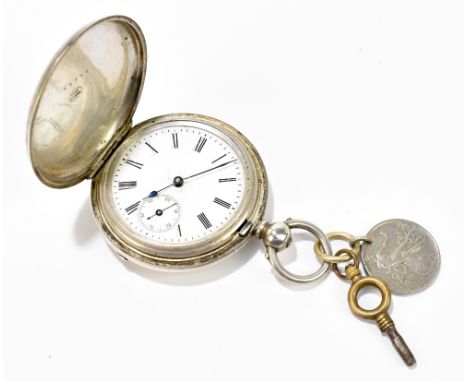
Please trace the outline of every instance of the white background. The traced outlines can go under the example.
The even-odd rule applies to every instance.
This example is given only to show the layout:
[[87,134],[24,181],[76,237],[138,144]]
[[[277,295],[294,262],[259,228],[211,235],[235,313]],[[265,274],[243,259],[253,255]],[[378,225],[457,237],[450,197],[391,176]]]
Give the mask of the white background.
[[[5,199],[3,264],[5,381],[248,381],[340,380],[423,381],[462,381],[463,329],[462,281],[463,277],[462,82],[462,1],[329,1],[323,2],[211,1],[7,1],[5,6],[4,106]],[[91,21],[112,14],[126,14],[138,21],[147,38],[149,60],[146,82],[134,122],[170,112],[196,112],[219,118],[238,128],[254,143],[265,161],[271,188],[267,217],[278,221],[290,216],[310,220],[327,231],[344,230],[359,235],[381,220],[398,216],[419,222],[434,235],[441,249],[442,267],[435,284],[417,296],[393,297],[392,317],[416,356],[419,365],[409,370],[374,324],[358,320],[350,313],[346,300],[348,285],[330,274],[321,284],[303,287],[280,281],[272,272],[256,239],[239,254],[209,268],[182,274],[164,274],[122,264],[109,250],[94,223],[89,198],[90,181],[69,189],[55,190],[43,186],[35,177],[28,160],[25,143],[27,111],[38,80],[53,54],[72,33]],[[317,266],[308,242],[302,241],[282,257],[292,270],[306,272]]]

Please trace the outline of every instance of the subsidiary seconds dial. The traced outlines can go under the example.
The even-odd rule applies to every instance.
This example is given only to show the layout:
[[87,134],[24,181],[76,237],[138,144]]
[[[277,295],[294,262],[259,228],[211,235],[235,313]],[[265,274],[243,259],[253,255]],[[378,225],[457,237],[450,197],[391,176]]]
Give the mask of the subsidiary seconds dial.
[[161,196],[150,197],[150,196],[143,199],[139,206],[138,216],[141,224],[148,230],[154,232],[163,232],[172,229],[178,221],[180,216],[180,208],[178,202],[169,196],[167,195],[159,195]]
[[120,218],[139,235],[156,242],[167,243],[184,243],[196,241],[207,237],[218,231],[232,219],[241,204],[244,193],[245,181],[244,160],[235,144],[211,131],[193,126],[173,126],[167,125],[151,129],[144,133],[123,152],[114,171],[112,182],[113,199]]

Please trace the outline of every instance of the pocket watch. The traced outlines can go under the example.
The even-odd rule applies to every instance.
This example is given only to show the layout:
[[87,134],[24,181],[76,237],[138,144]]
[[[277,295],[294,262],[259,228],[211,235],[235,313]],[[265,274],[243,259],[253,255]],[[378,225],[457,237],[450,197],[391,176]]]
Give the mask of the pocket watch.
[[121,16],[113,16],[98,21],[77,33],[58,53],[46,71],[37,91],[30,114],[29,125],[29,147],[31,160],[36,174],[43,183],[54,188],[69,187],[87,178],[92,179],[92,206],[96,220],[112,249],[123,258],[145,266],[161,268],[187,268],[209,263],[233,252],[245,244],[262,217],[267,199],[267,181],[265,168],[257,151],[247,138],[231,126],[214,118],[196,114],[172,114],[149,119],[133,127],[131,120],[139,99],[145,76],[147,57],[145,39],[138,25],[131,19]]
[[[414,364],[415,359],[387,312],[390,305],[390,285],[394,293],[411,294],[425,288],[435,279],[440,265],[439,251],[433,237],[418,224],[402,219],[387,220],[373,227],[367,235],[355,236],[342,232],[325,233],[312,223],[293,219],[272,223],[263,220],[268,191],[267,175],[259,153],[248,139],[232,126],[214,118],[197,114],[179,113],[151,118],[132,127],[132,117],[136,109],[145,78],[147,56],[145,39],[138,25],[128,17],[111,15],[86,27],[73,36],[57,54],[43,76],[33,101],[28,122],[28,147],[33,168],[39,179],[48,186],[56,188],[70,187],[86,179],[92,179],[91,199],[94,216],[110,247],[121,258],[150,268],[172,270],[192,268],[211,263],[237,251],[253,237],[261,239],[265,245],[266,257],[279,275],[293,282],[312,282],[326,275],[331,267],[339,277],[352,283],[347,297],[351,311],[359,317],[376,321],[380,330],[388,335],[400,355],[408,365]],[[305,275],[292,273],[281,263],[278,254],[292,242],[292,229],[301,229],[310,233],[315,240],[313,252],[322,264],[315,272]],[[366,286],[376,287],[381,293],[383,299],[377,308],[369,310],[362,308],[357,300],[358,292]],[[347,246],[333,254],[331,245],[332,240],[344,241]],[[338,268],[338,264],[346,265],[344,273]],[[361,261],[366,273],[361,273]]]

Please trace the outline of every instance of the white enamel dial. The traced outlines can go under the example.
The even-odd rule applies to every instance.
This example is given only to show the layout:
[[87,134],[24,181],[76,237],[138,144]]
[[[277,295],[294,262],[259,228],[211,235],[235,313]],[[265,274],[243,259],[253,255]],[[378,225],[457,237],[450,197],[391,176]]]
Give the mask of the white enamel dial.
[[212,131],[194,126],[173,126],[169,124],[143,133],[122,152],[112,175],[112,198],[118,215],[123,222],[140,237],[158,243],[188,243],[207,238],[222,229],[232,218],[241,204],[245,189],[245,160],[236,146],[231,142]]

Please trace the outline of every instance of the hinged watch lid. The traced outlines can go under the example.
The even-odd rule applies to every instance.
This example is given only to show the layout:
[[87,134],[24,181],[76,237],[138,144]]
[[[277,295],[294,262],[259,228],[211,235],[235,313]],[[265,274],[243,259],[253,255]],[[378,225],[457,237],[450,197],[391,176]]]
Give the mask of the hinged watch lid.
[[34,98],[29,117],[28,128],[29,150],[32,164],[37,175],[42,182],[51,187],[60,188],[69,187],[93,175],[115,145],[130,129],[132,117],[135,111],[144,82],[146,67],[146,46],[144,37],[138,25],[131,19],[121,16],[112,16],[100,20],[78,32],[57,54],[44,74]]

